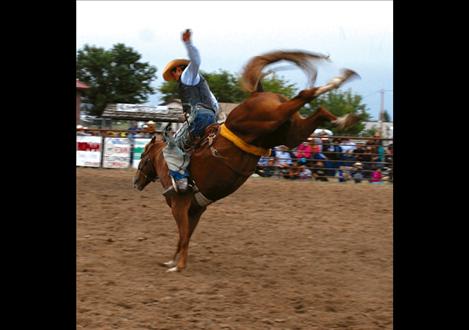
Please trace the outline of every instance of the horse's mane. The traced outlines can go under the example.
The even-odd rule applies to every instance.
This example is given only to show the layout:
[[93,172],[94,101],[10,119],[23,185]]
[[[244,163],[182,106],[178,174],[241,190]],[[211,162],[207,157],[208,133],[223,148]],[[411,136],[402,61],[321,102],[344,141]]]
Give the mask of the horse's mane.
[[283,60],[292,62],[302,69],[307,76],[312,86],[314,85],[317,75],[317,70],[314,62],[325,60],[329,60],[329,56],[317,53],[313,53],[304,51],[276,51],[253,57],[245,66],[241,78],[241,84],[242,88],[251,93],[259,90],[258,89],[258,85],[263,77],[271,72],[263,73],[262,71],[265,66]]
[[150,149],[154,144],[156,140],[156,136],[153,136],[151,140],[146,144],[143,151],[141,155],[141,157],[144,157]]

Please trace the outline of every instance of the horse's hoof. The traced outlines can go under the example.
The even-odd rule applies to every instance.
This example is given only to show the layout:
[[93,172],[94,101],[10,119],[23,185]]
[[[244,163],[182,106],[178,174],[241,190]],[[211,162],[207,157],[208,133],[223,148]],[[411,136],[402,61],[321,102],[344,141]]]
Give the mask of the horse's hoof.
[[176,262],[173,260],[169,260],[171,261],[165,262],[164,261],[163,265],[170,268],[176,266]]
[[347,81],[355,79],[361,79],[360,75],[354,71],[350,69],[343,69],[342,72],[343,78],[344,76],[344,81]]
[[177,266],[176,266],[174,267],[173,267],[167,270],[166,272],[178,272],[179,271]]
[[337,118],[337,120],[331,122],[334,124],[340,129],[344,129],[349,127],[357,123],[359,120],[360,119],[358,115],[351,113],[348,114],[341,117]]

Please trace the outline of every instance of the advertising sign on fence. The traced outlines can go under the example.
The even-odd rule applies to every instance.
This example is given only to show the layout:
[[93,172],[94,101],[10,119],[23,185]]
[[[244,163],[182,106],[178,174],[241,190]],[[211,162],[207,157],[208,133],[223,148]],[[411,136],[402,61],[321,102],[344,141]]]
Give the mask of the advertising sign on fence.
[[103,166],[105,168],[128,168],[130,163],[130,155],[131,147],[130,142],[128,138],[112,138],[106,137],[104,143]]
[[101,153],[102,137],[98,136],[77,136],[77,154],[76,165],[79,166],[100,167],[101,163]]
[[132,167],[134,168],[138,168],[138,167],[140,160],[141,153],[143,152],[145,145],[152,139],[148,138],[136,138],[134,141],[133,158]]

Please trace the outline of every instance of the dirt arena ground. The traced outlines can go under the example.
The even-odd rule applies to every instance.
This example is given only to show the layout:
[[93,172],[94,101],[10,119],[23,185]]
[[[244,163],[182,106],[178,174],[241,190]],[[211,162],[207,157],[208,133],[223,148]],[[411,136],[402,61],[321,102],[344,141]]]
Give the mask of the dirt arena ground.
[[168,261],[174,253],[178,236],[175,222],[161,194],[162,189],[159,183],[151,183],[142,193],[131,188],[132,170],[77,168],[77,329],[380,329],[392,329],[392,185],[304,182],[268,178],[251,178],[234,194],[210,206],[202,218],[191,240],[187,270],[180,273],[169,273],[157,263]]

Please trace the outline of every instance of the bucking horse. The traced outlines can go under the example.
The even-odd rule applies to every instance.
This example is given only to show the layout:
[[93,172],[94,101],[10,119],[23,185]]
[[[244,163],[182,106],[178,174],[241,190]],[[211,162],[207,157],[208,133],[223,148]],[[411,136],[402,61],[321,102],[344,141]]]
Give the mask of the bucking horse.
[[[345,82],[358,75],[352,70],[344,69],[339,76],[332,79],[324,86],[314,87],[317,74],[316,64],[322,61],[329,61],[328,56],[304,51],[276,51],[254,57],[246,64],[241,77],[242,87],[249,92],[249,97],[231,111],[224,122],[208,126],[203,137],[194,148],[189,167],[191,186],[188,192],[173,194],[165,197],[177,224],[179,235],[176,251],[171,260],[162,264],[169,268],[167,272],[182,271],[186,266],[187,262],[189,241],[201,217],[208,205],[233,193],[253,174],[260,157],[269,155],[271,148],[281,145],[293,148],[305,141],[312,132],[325,122],[331,122],[343,128],[350,126],[357,121],[357,116],[352,114],[338,118],[321,106],[306,118],[302,117],[298,112],[302,106],[321,95],[339,87]],[[311,87],[303,90],[291,99],[275,93],[263,91],[261,79],[271,72],[263,72],[267,65],[280,61],[292,62],[308,75]],[[168,141],[154,137],[145,147],[134,180],[134,187],[141,191],[151,182],[159,180],[165,190],[173,184],[162,151]]]

